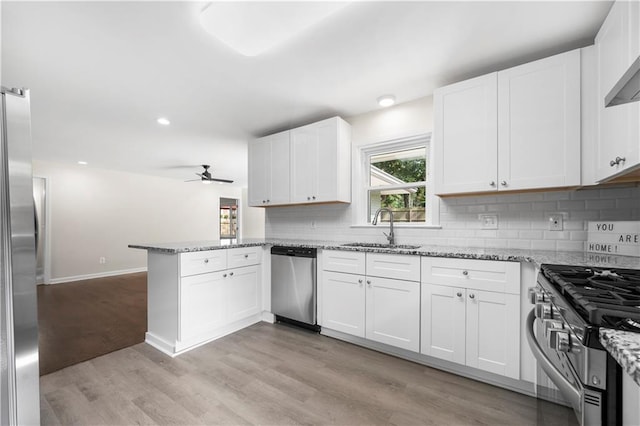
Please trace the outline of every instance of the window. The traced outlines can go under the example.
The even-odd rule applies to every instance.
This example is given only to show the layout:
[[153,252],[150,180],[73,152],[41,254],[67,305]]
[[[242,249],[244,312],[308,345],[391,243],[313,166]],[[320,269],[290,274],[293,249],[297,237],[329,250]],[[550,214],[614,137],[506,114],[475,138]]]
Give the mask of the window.
[[[430,135],[423,136],[393,141],[367,146],[362,149],[363,169],[362,181],[364,185],[366,204],[366,223],[371,223],[377,210],[381,208],[386,208],[392,210],[395,223],[421,225],[433,223],[433,219],[430,215],[433,203],[429,196],[429,174],[428,165]],[[383,211],[378,219],[379,222],[389,222],[390,218],[389,212]]]
[[237,238],[238,222],[238,200],[227,198],[220,198],[219,224],[220,228],[220,240],[232,240]]

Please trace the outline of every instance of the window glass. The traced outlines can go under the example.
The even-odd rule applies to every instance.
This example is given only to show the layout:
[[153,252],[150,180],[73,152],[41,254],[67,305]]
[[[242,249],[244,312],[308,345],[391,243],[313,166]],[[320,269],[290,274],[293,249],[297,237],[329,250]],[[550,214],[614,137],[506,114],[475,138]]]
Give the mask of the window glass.
[[[367,222],[371,223],[377,210],[381,208],[387,208],[393,212],[394,222],[417,223],[425,223],[427,219],[427,154],[427,143],[423,140],[413,145],[404,144],[401,147],[390,145],[385,148],[366,153],[366,160],[368,213]],[[382,211],[377,221],[381,222],[390,222],[390,212]]]

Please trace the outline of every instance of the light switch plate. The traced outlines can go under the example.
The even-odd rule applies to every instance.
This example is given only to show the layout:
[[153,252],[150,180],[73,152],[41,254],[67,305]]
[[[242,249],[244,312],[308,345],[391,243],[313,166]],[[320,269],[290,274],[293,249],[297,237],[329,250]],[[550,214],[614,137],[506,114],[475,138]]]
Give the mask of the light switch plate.
[[484,229],[498,229],[498,215],[496,214],[482,214],[484,215],[479,215],[479,218],[481,222],[481,228]]

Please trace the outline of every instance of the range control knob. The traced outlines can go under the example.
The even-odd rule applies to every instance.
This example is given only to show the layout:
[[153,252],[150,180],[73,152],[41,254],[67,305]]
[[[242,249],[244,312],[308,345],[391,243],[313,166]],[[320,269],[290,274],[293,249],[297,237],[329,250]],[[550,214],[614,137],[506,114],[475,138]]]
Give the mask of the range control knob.
[[536,287],[532,287],[528,289],[528,293],[529,299],[531,304],[535,304],[540,303],[546,301],[544,292],[540,289]]
[[548,343],[551,348],[561,352],[570,352],[571,348],[571,344],[569,332],[563,329],[550,329],[547,336],[548,340]]
[[549,303],[538,303],[535,307],[535,314],[536,318],[538,318],[542,320],[552,319],[553,317],[553,312],[552,305]]
[[549,320],[545,320],[543,323],[545,336],[548,336],[549,332],[549,330],[554,329],[564,329],[562,320],[550,319]]

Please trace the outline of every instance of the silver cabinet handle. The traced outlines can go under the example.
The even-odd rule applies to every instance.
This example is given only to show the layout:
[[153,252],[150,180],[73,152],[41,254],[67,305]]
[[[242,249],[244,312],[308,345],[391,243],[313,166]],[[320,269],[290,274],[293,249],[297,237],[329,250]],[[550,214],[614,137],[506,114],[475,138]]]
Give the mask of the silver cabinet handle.
[[504,180],[499,183],[503,186],[507,186],[507,182]]
[[461,273],[465,276],[468,276],[469,272],[466,270],[465,270]]
[[470,299],[474,299],[475,297],[475,296],[472,292],[469,296]]
[[611,160],[610,162],[610,166],[612,167],[618,165],[622,162],[622,163],[626,161],[626,158],[624,157],[616,157],[615,160]]
[[248,256],[250,255],[246,254],[244,256],[245,259],[249,257]]
[[206,264],[209,263],[209,259],[204,259],[204,263]]
[[456,295],[458,297],[462,297],[462,293],[461,292],[457,292]]
[[265,202],[266,204],[266,200],[262,200],[263,205]]
[[270,203],[270,199],[265,200],[268,202],[266,203]]
[[224,275],[223,273],[223,278],[226,278],[227,276],[226,272]]
[[310,198],[308,195],[307,200],[311,200],[311,196]]
[[234,272],[230,272],[229,275],[229,276],[233,276],[234,274]]
[[490,186],[495,187],[496,185],[495,181],[491,181],[489,184]]
[[312,199],[314,200],[317,198],[314,196],[312,196]]
[[363,283],[363,281],[364,280],[360,279],[359,278],[358,283],[362,284],[360,283]]

